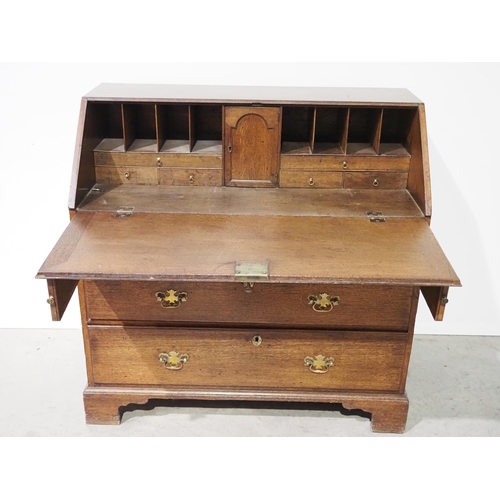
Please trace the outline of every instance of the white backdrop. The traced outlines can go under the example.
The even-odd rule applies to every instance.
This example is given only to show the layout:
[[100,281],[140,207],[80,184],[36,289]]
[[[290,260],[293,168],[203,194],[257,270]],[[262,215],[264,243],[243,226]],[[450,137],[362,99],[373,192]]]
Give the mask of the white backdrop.
[[68,222],[67,202],[81,96],[102,82],[250,85],[391,87],[406,87],[426,103],[433,200],[433,217],[431,227],[462,282],[463,288],[451,289],[444,322],[434,322],[422,299],[419,307],[416,332],[473,335],[500,335],[500,212],[495,193],[500,187],[500,166],[496,149],[500,134],[500,64],[420,64],[340,63],[172,64],[108,64],[0,64],[0,183],[2,187],[0,198],[0,277],[0,328],[79,328],[78,300],[75,294],[62,321],[58,323],[51,322],[45,281],[34,279],[35,274]]

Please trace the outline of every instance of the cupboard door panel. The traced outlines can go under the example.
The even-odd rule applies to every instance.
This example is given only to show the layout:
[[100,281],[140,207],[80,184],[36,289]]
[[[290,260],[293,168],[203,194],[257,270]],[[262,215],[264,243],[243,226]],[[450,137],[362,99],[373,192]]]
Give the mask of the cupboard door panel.
[[224,153],[225,163],[225,184],[229,186],[264,187],[277,187],[279,161],[280,129],[280,108],[276,107],[261,108],[257,107],[225,107],[225,141],[226,149]]

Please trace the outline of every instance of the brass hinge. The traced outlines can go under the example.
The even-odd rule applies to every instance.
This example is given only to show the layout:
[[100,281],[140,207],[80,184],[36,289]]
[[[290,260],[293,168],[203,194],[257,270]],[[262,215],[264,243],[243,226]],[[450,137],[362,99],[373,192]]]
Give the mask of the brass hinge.
[[247,282],[264,281],[269,279],[268,263],[236,263],[235,268],[235,281]]
[[130,217],[132,214],[134,210],[134,207],[118,207],[117,211],[116,209],[115,217],[117,218],[126,217]]
[[372,222],[384,222],[386,221],[385,217],[382,212],[373,212],[371,211],[366,213],[371,223]]

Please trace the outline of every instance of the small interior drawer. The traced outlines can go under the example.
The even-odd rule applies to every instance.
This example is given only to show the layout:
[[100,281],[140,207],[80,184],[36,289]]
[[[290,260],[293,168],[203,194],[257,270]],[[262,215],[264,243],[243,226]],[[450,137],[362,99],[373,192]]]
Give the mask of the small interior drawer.
[[410,286],[300,284],[254,283],[252,288],[245,289],[243,283],[120,281],[85,281],[85,288],[88,319],[91,324],[97,324],[107,321],[184,324],[243,325],[262,325],[324,328],[337,329],[358,329],[407,331],[414,288]]
[[158,174],[159,184],[162,185],[183,186],[187,186],[191,185],[196,186],[222,186],[223,182],[223,169],[195,169],[173,168],[158,168]]
[[290,170],[282,170],[280,173],[280,187],[290,187],[331,188],[342,188],[343,182],[343,176],[342,172],[309,171]]
[[287,170],[307,170],[338,171],[361,170],[393,171],[398,172],[405,172],[409,170],[410,157],[395,157],[371,155],[372,156],[363,156],[323,155],[309,154],[311,155],[281,155],[281,168]]
[[406,189],[408,174],[404,173],[384,172],[372,171],[370,172],[345,172],[344,177],[344,188],[349,189]]
[[94,160],[96,166],[135,166],[158,167],[176,167],[199,168],[222,168],[222,155],[214,154],[182,153],[170,153],[142,152],[138,153],[130,152],[122,152],[94,151]]
[[94,384],[103,385],[136,385],[210,387],[287,388],[377,391],[399,391],[408,335],[377,332],[313,332],[298,330],[251,330],[103,327],[88,327]]
[[111,184],[151,185],[158,184],[158,169],[155,167],[95,167],[96,183]]

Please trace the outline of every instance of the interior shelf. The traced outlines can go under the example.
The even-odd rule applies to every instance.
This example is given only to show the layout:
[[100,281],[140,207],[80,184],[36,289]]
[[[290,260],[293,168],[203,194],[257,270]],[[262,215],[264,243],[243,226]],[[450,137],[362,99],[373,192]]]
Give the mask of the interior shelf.
[[192,153],[207,154],[213,154],[222,155],[222,140],[197,140],[192,150]]
[[124,142],[123,138],[104,138],[94,149],[94,151],[111,152],[125,152]]
[[282,142],[281,154],[286,155],[309,155],[313,152],[311,152],[310,144],[306,142]]
[[133,152],[157,152],[157,143],[156,139],[135,139],[133,143],[129,147],[128,151]]
[[349,142],[347,145],[347,155],[371,156],[375,156],[378,154],[370,143],[363,143]]
[[311,154],[313,147],[313,133],[315,107],[289,106],[284,106],[282,116],[282,154]]
[[389,156],[402,157],[409,156],[407,145],[407,140],[416,112],[416,108],[340,107],[331,106],[303,107],[284,106],[283,110],[282,125],[282,140],[281,155],[318,155]]
[[380,154],[389,156],[405,156],[409,155],[407,148],[407,139],[416,116],[416,108],[384,108],[383,113],[380,143]]
[[189,153],[189,140],[167,139],[160,148],[160,152],[165,153]]
[[194,153],[212,155],[222,155],[222,105],[158,104],[150,103],[107,103],[96,105],[96,115],[99,125],[101,137],[105,137],[94,150],[104,152],[183,153]]

